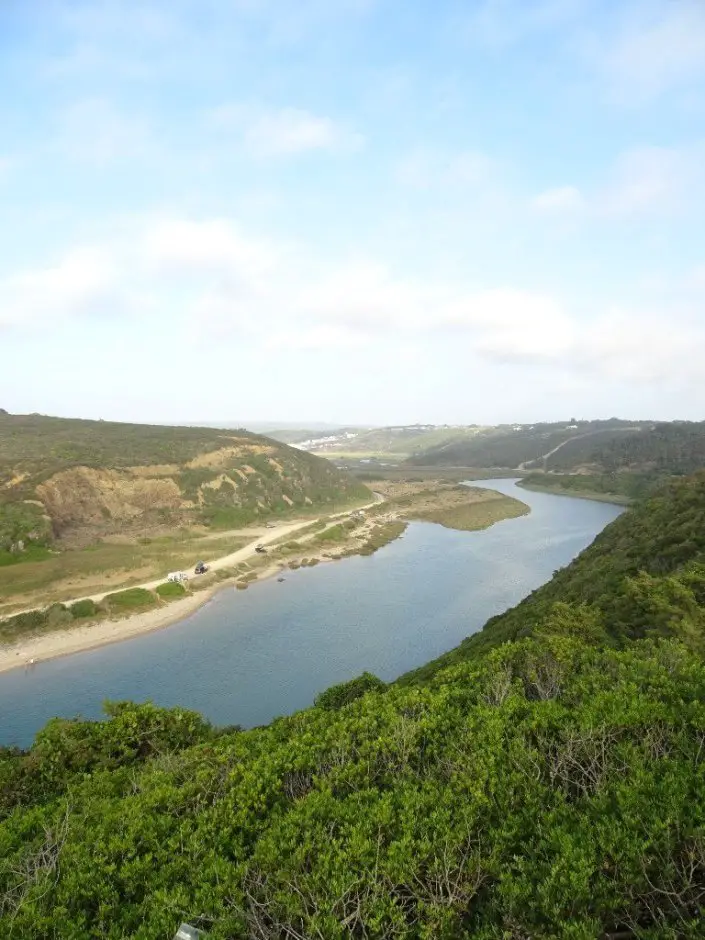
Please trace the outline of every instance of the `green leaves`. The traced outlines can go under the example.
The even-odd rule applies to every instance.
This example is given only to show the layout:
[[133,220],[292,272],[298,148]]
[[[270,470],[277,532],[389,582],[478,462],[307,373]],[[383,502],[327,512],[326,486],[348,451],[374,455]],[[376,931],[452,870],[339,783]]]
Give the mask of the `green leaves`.
[[216,734],[194,713],[126,703],[108,704],[105,723],[52,721],[28,753],[6,752],[0,756],[0,784],[7,816],[0,826],[0,886],[5,921],[22,938],[43,938],[60,919],[63,937],[166,937],[182,919],[201,924],[210,937],[279,936],[442,938],[518,935],[589,938],[628,927],[644,935],[695,937],[705,835],[705,670],[699,657],[675,641],[643,641],[624,650],[598,650],[573,637],[552,633],[501,648],[481,664],[460,664],[439,677],[432,689],[389,688],[384,694],[348,694],[378,688],[370,676],[333,692],[333,708],[318,707],[253,731]]

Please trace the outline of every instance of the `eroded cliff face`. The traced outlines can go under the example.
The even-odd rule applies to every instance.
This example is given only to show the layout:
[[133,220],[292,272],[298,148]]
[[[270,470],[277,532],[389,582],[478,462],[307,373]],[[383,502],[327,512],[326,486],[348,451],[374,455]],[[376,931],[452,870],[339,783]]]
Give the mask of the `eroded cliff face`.
[[[164,534],[180,527],[208,526],[224,531],[316,505],[323,511],[369,495],[368,489],[326,461],[277,441],[243,430],[138,425],[35,416],[4,416],[0,422],[0,505],[8,518],[29,514],[20,508],[36,500],[50,519],[56,548],[86,544],[103,537]],[[30,531],[35,520],[31,518],[23,530]]]
[[101,470],[84,467],[77,467],[58,473],[37,487],[37,494],[51,519],[57,537],[77,528],[92,527],[104,529],[150,515],[160,510],[174,511],[183,508],[184,501],[179,487],[174,477],[137,474],[130,471]]

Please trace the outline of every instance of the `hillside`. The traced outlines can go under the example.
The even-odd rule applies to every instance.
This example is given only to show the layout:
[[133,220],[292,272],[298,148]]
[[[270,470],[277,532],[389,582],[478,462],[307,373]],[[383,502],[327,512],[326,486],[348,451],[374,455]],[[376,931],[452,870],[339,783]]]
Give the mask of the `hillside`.
[[583,440],[606,442],[628,436],[645,423],[611,420],[605,421],[577,421],[528,425],[502,426],[483,429],[470,438],[462,440],[453,439],[425,449],[412,456],[408,462],[413,465],[428,466],[459,466],[485,468],[492,467],[508,469],[531,469],[535,462],[542,468],[542,457],[553,451],[561,454]]
[[612,643],[654,636],[678,636],[681,629],[705,629],[702,608],[705,604],[705,471],[690,478],[666,482],[654,495],[639,502],[604,529],[590,546],[568,565],[514,608],[491,619],[479,633],[469,637],[458,647],[439,659],[404,678],[404,682],[423,682],[448,665],[483,654],[504,642],[532,634],[551,614],[558,601],[588,611],[594,628]]
[[[465,660],[429,674],[430,683],[388,688],[369,674],[321,694],[314,708],[251,731],[215,730],[192,712],[113,703],[104,723],[50,721],[29,752],[0,752],[0,919],[10,937],[167,938],[186,920],[215,940],[282,938],[435,940],[521,938],[615,939],[701,938],[705,875],[705,667],[702,656],[705,627],[705,476],[675,484],[618,519],[584,554],[527,601],[485,627],[485,647],[465,650]],[[534,634],[492,649],[507,634]]]
[[445,443],[449,441],[462,440],[477,434],[480,429],[476,426],[461,426],[409,425],[372,428],[345,427],[336,430],[320,431],[294,431],[286,430],[272,432],[272,436],[310,451],[330,457],[343,456],[369,456],[402,458]]
[[19,543],[45,542],[50,535],[61,544],[84,544],[102,536],[199,524],[225,529],[306,507],[331,507],[368,494],[364,487],[337,471],[329,463],[278,442],[244,431],[184,427],[180,428],[64,419],[36,415],[26,416],[0,415],[0,550],[8,550]]

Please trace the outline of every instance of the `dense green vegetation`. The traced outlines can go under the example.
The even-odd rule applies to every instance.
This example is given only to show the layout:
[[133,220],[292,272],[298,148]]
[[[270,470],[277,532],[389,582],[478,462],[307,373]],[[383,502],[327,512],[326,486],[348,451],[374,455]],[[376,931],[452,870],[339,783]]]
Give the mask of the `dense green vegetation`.
[[159,597],[166,598],[176,598],[185,596],[186,592],[184,585],[178,582],[165,582],[157,586],[156,593]]
[[559,493],[563,492],[569,495],[588,495],[592,497],[613,497],[620,498],[626,503],[649,494],[664,482],[664,478],[654,473],[622,472],[583,474],[569,474],[533,472],[525,475],[518,485],[532,489],[541,489]]
[[607,475],[621,471],[638,469],[657,476],[690,474],[705,466],[705,422],[677,422],[651,424],[634,432],[614,435],[607,438],[591,436],[572,441],[547,460],[548,469],[560,471],[583,465],[600,467]]
[[635,432],[627,431],[639,424],[615,419],[605,421],[592,421],[549,423],[538,423],[534,425],[502,426],[487,429],[465,440],[451,440],[438,446],[423,450],[409,459],[409,465],[428,466],[438,465],[486,468],[517,468],[525,463],[536,461],[554,448],[587,435],[607,440]]
[[0,751],[0,917],[10,938],[169,938],[183,919],[221,940],[434,938],[616,940],[702,937],[705,861],[705,474],[669,485],[619,518],[581,556],[544,587],[425,673],[388,687],[369,673],[320,694],[313,708],[250,731],[213,729],[191,712],[113,703],[103,723],[54,720],[40,733],[30,751]]

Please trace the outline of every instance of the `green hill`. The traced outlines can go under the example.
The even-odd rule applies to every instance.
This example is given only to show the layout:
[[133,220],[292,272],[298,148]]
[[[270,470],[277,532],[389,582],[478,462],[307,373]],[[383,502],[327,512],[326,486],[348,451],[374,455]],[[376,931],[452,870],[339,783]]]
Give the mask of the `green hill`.
[[272,437],[292,444],[305,445],[308,450],[331,457],[340,456],[371,455],[402,458],[451,441],[462,440],[476,435],[480,429],[476,426],[455,426],[409,425],[368,428],[344,427],[336,430],[316,431],[300,430],[286,430],[272,432]]
[[522,604],[488,624],[475,645],[466,645],[411,684],[386,687],[370,674],[329,690],[308,710],[252,731],[214,730],[194,713],[121,703],[110,706],[105,723],[50,721],[29,752],[0,751],[0,921],[9,937],[168,938],[184,920],[205,931],[208,938],[408,938],[412,940],[531,938],[701,938],[705,874],[705,667],[702,656],[705,633],[705,475],[670,485],[614,522],[580,557]]
[[616,439],[620,439],[645,424],[612,419],[607,421],[579,421],[552,423],[539,423],[532,425],[500,426],[482,429],[471,437],[462,440],[452,439],[422,450],[411,457],[408,462],[412,465],[427,466],[458,466],[483,468],[522,469],[540,461],[544,455],[559,447],[561,454],[583,440],[607,442]]
[[523,485],[533,488],[582,495],[613,496],[627,501],[647,494],[668,477],[687,475],[705,467],[705,422],[675,422],[665,423],[614,421],[573,422],[569,425],[543,424],[486,430],[471,440],[449,442],[413,455],[408,461],[410,465],[493,467],[528,473]]
[[455,662],[475,658],[502,643],[532,634],[554,611],[559,602],[595,617],[599,635],[615,644],[649,636],[673,636],[693,618],[705,627],[700,609],[705,603],[705,471],[690,478],[668,482],[649,498],[639,502],[604,529],[590,546],[549,581],[507,612],[491,619],[480,632],[468,638],[458,647],[439,659],[404,677],[403,681],[426,681],[438,671]]
[[[10,548],[9,540],[33,542],[32,532],[39,528],[45,541],[47,529],[36,517],[47,519],[52,535],[61,542],[85,542],[107,534],[137,531],[142,535],[152,527],[204,524],[224,528],[311,507],[327,508],[367,494],[365,488],[314,456],[244,430],[154,426],[31,416],[0,415],[0,550]],[[27,514],[24,533],[16,518],[20,512]]]
[[191,568],[197,559],[227,555],[255,537],[242,532],[242,527],[264,521],[339,511],[372,498],[368,489],[323,459],[243,430],[153,426],[0,414],[0,617],[28,608],[142,583],[176,569]]

